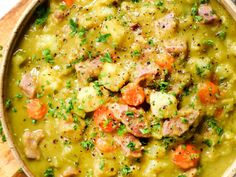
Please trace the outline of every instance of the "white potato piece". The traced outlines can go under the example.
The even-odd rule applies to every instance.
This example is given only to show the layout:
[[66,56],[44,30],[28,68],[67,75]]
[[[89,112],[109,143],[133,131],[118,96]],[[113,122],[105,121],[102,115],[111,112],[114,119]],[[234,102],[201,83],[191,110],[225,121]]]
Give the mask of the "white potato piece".
[[86,112],[90,112],[94,111],[100,106],[106,102],[109,96],[109,92],[105,89],[102,87],[97,87],[93,84],[90,85],[90,86],[82,88],[79,92],[77,97],[78,99],[78,103],[79,107],[85,111]]
[[56,37],[53,35],[47,34],[43,34],[45,35],[38,35],[36,38],[36,47],[38,51],[41,51],[45,49],[50,49],[51,52],[54,53],[58,50],[58,45]]
[[111,63],[105,63],[103,66],[102,70],[99,77],[99,82],[106,88],[111,91],[115,92],[119,91],[120,88],[127,82],[129,78],[129,74],[126,68],[120,64],[118,62],[117,64]]
[[162,161],[155,159],[157,160],[149,160],[147,164],[145,169],[144,170],[143,176],[146,177],[157,177],[157,174],[161,172],[162,170],[166,168],[167,164],[166,162],[160,162]]
[[169,118],[173,116],[177,110],[177,99],[171,94],[166,93],[162,92],[152,92],[150,95],[150,100],[151,110],[152,114],[159,118]]
[[43,71],[39,72],[38,79],[39,87],[40,85],[42,89],[43,88],[45,92],[50,92],[58,90],[62,87],[63,83],[62,85],[62,78],[61,80],[58,76],[58,73],[53,69],[49,68],[45,68]]
[[120,23],[120,22],[114,19],[113,19],[109,21],[105,21],[103,24],[101,31],[102,34],[111,34],[111,38],[114,45],[119,45],[122,41],[125,35],[125,29]]

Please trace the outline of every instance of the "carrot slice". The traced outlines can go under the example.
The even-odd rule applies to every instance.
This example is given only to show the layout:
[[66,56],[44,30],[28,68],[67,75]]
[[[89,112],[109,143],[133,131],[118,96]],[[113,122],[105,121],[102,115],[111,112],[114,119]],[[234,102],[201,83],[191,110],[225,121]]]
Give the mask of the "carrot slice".
[[38,99],[32,99],[27,105],[27,112],[30,118],[31,117],[32,119],[39,120],[43,118],[44,118],[44,117],[47,112],[47,106],[44,104]]
[[73,5],[74,1],[75,0],[63,0],[69,8],[70,7]]
[[171,72],[173,68],[173,64],[175,60],[171,55],[165,54],[161,54],[157,61],[155,62],[163,69],[167,69],[169,73],[170,72]]
[[129,84],[122,89],[122,98],[126,103],[127,104],[133,106],[137,106],[143,103],[145,99],[145,96],[144,89],[136,84],[133,84],[131,83]]
[[217,96],[219,93],[218,85],[217,87],[214,83],[207,81],[207,83],[206,81],[200,89],[199,88],[198,94],[199,98],[201,102],[201,103],[206,104],[211,104],[216,102],[217,100]]
[[111,111],[105,106],[101,106],[101,107],[97,109],[94,113],[94,119],[95,123],[102,131],[106,132],[110,133],[108,132],[112,132],[114,131],[119,127],[119,123],[115,118]]
[[172,154],[172,160],[175,165],[182,169],[187,170],[189,169],[197,166],[199,162],[200,158],[200,151],[196,149],[197,148],[193,145],[189,144],[185,145],[179,145]]

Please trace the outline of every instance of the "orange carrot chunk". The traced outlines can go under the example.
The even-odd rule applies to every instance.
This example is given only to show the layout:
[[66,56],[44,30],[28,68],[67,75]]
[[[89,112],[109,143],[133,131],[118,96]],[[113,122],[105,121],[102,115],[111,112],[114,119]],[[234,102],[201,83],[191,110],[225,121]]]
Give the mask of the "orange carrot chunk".
[[63,0],[69,8],[70,7],[73,5],[74,1],[75,0]]
[[122,98],[125,102],[127,104],[133,106],[137,106],[143,103],[145,99],[145,95],[144,90],[143,88],[135,84],[129,84],[123,88],[122,91]]
[[47,112],[47,108],[46,104],[44,104],[38,99],[33,99],[27,104],[26,108],[27,106],[27,112],[30,118],[31,117],[33,119],[38,120],[43,119],[41,118],[45,118],[44,117]]
[[198,95],[201,102],[201,103],[206,104],[211,104],[216,102],[217,100],[217,96],[219,93],[219,91],[218,86],[217,86],[213,83],[209,81],[208,81],[203,84],[203,85],[199,90]]
[[169,73],[170,72],[173,70],[173,64],[175,60],[171,55],[165,54],[164,54],[160,55],[160,56],[156,62],[162,69],[167,69]]
[[184,170],[187,170],[197,166],[199,162],[200,158],[200,151],[196,149],[197,148],[193,145],[189,144],[185,145],[179,145],[172,154],[172,160],[175,165]]
[[111,111],[105,106],[101,106],[101,107],[97,109],[94,113],[94,121],[97,126],[103,131],[108,133],[111,132],[115,131],[118,128],[119,124],[119,123],[115,118]]

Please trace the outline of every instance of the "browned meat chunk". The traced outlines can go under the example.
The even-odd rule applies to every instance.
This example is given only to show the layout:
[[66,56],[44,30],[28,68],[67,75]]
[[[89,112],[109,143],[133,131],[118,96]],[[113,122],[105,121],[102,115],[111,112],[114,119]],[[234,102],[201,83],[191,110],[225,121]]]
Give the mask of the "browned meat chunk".
[[23,136],[22,140],[23,138],[24,149],[26,157],[30,159],[34,159],[39,160],[40,158],[40,152],[38,148],[38,146],[40,142],[44,137],[44,133],[43,130],[39,129],[39,130],[32,131],[32,132],[28,130],[24,132]]
[[200,113],[198,110],[186,109],[182,109],[184,110],[180,110],[177,116],[169,120],[167,120],[164,122],[162,132],[163,136],[180,136],[184,134],[185,132],[189,130],[190,126],[197,125],[199,122],[201,115],[200,117]]
[[138,139],[136,138],[131,134],[127,133],[122,136],[115,136],[115,139],[117,142],[121,147],[124,152],[125,156],[130,157],[138,158],[142,156],[142,145]]
[[69,166],[69,168],[68,166],[64,172],[63,171],[62,177],[73,177],[77,175],[78,174],[78,170],[73,167]]
[[161,70],[158,65],[153,62],[148,62],[144,64],[138,64],[132,74],[132,81],[137,84],[143,85],[147,85],[147,83],[149,83],[155,79],[155,77],[161,75]]
[[53,15],[54,18],[55,16],[55,20],[59,22],[60,21],[61,21],[65,18],[66,14],[65,15],[64,11],[60,10],[56,10]]
[[205,24],[214,23],[219,21],[219,17],[215,14],[212,8],[209,4],[201,4],[198,9],[198,13],[203,19]]
[[93,60],[87,60],[83,62],[81,62],[75,65],[75,68],[77,72],[77,76],[79,83],[85,86],[86,85],[87,85],[90,78],[95,78],[99,75],[102,68],[103,63],[101,62],[99,58],[97,58]]
[[24,75],[23,76],[19,85],[19,86],[25,94],[26,96],[30,98],[34,98],[36,93],[36,79],[29,73],[28,73]]
[[157,35],[163,36],[166,35],[170,35],[176,31],[178,23],[177,22],[176,17],[175,19],[175,14],[172,12],[168,14],[161,18],[157,21],[155,23],[155,28]]
[[127,130],[132,134],[137,137],[144,137],[142,138],[150,137],[150,129],[148,121],[144,115],[144,111],[140,109],[133,108],[126,105],[120,104],[115,103],[108,106],[108,107],[114,115],[116,119],[120,120],[124,125],[126,125]]
[[185,57],[187,54],[187,41],[185,40],[173,39],[175,40],[170,40],[165,42],[165,48],[168,53],[176,55],[180,54],[184,54]]

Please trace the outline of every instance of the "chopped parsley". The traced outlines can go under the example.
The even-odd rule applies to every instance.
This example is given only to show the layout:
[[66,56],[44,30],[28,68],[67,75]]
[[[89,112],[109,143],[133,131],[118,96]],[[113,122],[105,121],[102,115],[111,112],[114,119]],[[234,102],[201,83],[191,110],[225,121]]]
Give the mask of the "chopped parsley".
[[101,86],[103,86],[97,81],[95,81],[93,86],[96,91],[97,91],[97,95],[100,96],[104,95],[103,94],[101,90]]
[[122,136],[126,131],[126,126],[122,124],[118,129],[117,132],[119,136]]
[[100,35],[96,40],[96,42],[107,42],[108,38],[112,35],[109,33],[107,34],[103,34],[105,35],[100,34]]
[[18,95],[17,93],[15,97],[19,99],[23,98],[23,95],[20,93],[18,93]]
[[224,40],[226,37],[226,32],[224,31],[219,31],[216,35],[219,39]]
[[136,150],[135,146],[136,146],[134,142],[129,142],[127,145],[127,146],[131,151],[135,151]]
[[46,169],[44,173],[44,177],[54,177],[55,176],[54,173],[54,169],[50,167],[51,168]]
[[107,54],[106,52],[104,56],[100,58],[100,61],[103,62],[112,63],[112,59],[110,53],[107,52]]
[[126,116],[130,117],[134,117],[134,112],[132,111],[127,111],[125,112]]
[[164,2],[161,0],[157,1],[155,3],[156,6],[160,6],[159,7],[164,5]]
[[144,129],[139,129],[142,134],[147,134],[151,132],[151,130],[147,128],[142,128]]
[[204,140],[203,143],[207,145],[209,147],[213,146],[212,145],[212,140],[208,139]]
[[78,25],[76,21],[77,20],[71,19],[69,21],[69,25],[71,30],[71,34],[74,35],[77,33],[78,33],[79,29],[78,31]]
[[210,117],[212,118],[208,118],[207,121],[207,123],[208,127],[209,127],[216,131],[216,132],[219,136],[223,134],[223,128],[219,127],[218,123],[217,122],[214,118]]
[[138,3],[140,1],[138,0],[132,0],[133,3]]
[[200,0],[200,4],[204,4],[209,3],[209,0]]
[[132,173],[132,171],[130,167],[126,165],[121,169],[121,174],[125,176],[131,173]]
[[51,52],[50,49],[44,49],[42,52],[42,54],[46,62],[50,64],[54,64],[54,60],[52,54],[51,56]]
[[36,17],[37,17],[35,21],[35,24],[39,26],[41,26],[45,25],[48,18],[49,12],[50,14],[50,9],[46,6],[44,5],[42,5],[38,7],[36,11]]
[[164,81],[163,81],[159,83],[159,89],[162,91],[166,91],[169,85],[169,83]]
[[92,141],[88,140],[87,141],[83,141],[82,140],[81,145],[85,150],[89,150],[93,148],[94,147],[94,143]]
[[215,44],[213,40],[207,39],[209,40],[204,40],[203,43],[203,45],[210,46],[214,46],[214,44]]
[[138,50],[134,50],[132,53],[133,58],[134,57],[137,57],[141,55],[139,51]]
[[6,136],[4,134],[2,124],[0,121],[0,134],[2,141],[2,142],[6,142]]
[[181,117],[181,121],[182,123],[187,124],[188,122],[187,118],[183,117]]
[[179,177],[188,177],[186,175],[182,174],[180,175],[177,176]]
[[11,99],[7,99],[5,102],[5,108],[8,109],[11,107],[12,103]]

